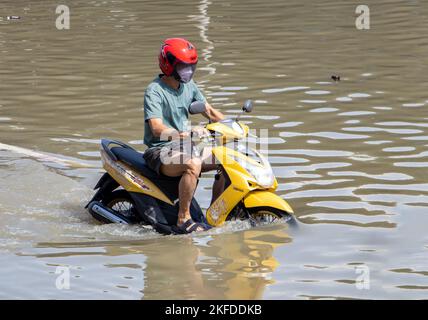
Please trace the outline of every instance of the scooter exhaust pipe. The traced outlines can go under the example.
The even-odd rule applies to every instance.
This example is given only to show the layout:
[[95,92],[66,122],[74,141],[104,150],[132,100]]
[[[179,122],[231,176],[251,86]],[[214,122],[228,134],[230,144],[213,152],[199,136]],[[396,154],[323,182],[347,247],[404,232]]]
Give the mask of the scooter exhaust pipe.
[[88,209],[89,212],[95,219],[110,223],[115,223],[130,224],[130,221],[125,218],[120,216],[120,214],[107,207],[100,202],[98,201],[93,201],[89,204]]

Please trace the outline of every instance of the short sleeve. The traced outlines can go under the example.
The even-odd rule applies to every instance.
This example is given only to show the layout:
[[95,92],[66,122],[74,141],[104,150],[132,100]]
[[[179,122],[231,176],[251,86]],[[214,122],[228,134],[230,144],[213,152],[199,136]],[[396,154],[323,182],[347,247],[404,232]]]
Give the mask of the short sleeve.
[[162,120],[162,100],[159,94],[155,91],[151,90],[147,90],[144,97],[144,117],[145,121],[146,121],[153,118],[161,118]]
[[206,99],[196,84],[192,81],[193,82],[194,92],[193,100],[195,101],[199,101],[206,102]]

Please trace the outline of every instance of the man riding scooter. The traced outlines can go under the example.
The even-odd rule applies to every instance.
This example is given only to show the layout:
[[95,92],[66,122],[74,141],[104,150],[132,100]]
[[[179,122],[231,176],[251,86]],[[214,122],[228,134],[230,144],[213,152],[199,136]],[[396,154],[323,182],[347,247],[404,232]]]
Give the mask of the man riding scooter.
[[[206,109],[203,115],[214,123],[223,119],[224,115],[210,105],[192,79],[198,60],[197,49],[188,41],[181,38],[172,38],[164,41],[161,47],[159,55],[159,66],[162,73],[151,82],[146,90],[144,98],[144,117],[145,123],[144,142],[148,148],[143,155],[148,166],[159,174],[171,177],[181,177],[179,184],[179,207],[177,223],[177,231],[181,233],[188,233],[207,230],[209,226],[203,223],[192,221],[190,213],[190,207],[200,173],[218,169],[218,165],[214,161],[210,152],[204,152],[201,157],[193,147],[192,143],[185,143],[185,140],[190,138],[190,132],[186,130],[189,114],[188,106],[194,101],[201,101],[205,103]],[[217,175],[213,188],[213,200],[221,193],[224,183],[223,175]],[[192,132],[203,136],[205,128],[194,128]]]
[[[180,234],[206,230],[213,226],[217,227],[229,220],[249,220],[252,225],[271,223],[282,220],[289,222],[294,221],[292,208],[283,198],[275,193],[278,183],[268,159],[248,144],[250,134],[248,126],[239,120],[239,115],[234,119],[224,119],[224,115],[210,106],[192,80],[197,60],[196,48],[185,39],[167,39],[161,48],[159,63],[163,73],[148,86],[144,97],[145,129],[144,141],[148,148],[143,154],[123,142],[106,138],[101,139],[101,158],[105,172],[94,187],[97,191],[86,206],[90,214],[100,222],[150,225],[158,232],[164,234]],[[211,203],[204,214],[194,196],[200,172],[217,170]],[[203,128],[194,128],[190,133],[187,121],[189,114],[203,114],[211,121]],[[242,112],[251,112],[253,108],[251,100],[247,100],[242,107]],[[192,139],[196,132],[198,139]],[[250,136],[254,139],[259,140],[256,136]]]

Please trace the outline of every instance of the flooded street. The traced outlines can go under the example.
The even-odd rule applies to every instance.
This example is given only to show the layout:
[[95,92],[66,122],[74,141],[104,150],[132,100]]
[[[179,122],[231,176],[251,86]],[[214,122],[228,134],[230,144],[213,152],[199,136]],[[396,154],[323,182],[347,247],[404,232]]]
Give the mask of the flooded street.
[[[342,298],[371,299],[428,299],[428,7],[425,1],[364,1],[370,8],[370,31],[355,28],[355,4],[342,1],[273,0],[268,3],[253,0],[191,1],[102,1],[61,1],[70,7],[70,30],[57,30],[55,25],[57,1],[33,1],[1,0],[0,9],[0,298],[75,299],[328,299]],[[220,228],[188,236],[160,236],[151,230],[137,226],[101,225],[83,208],[94,193],[92,189],[103,172],[99,154],[99,140],[104,137],[121,140],[143,151],[143,100],[145,88],[159,72],[157,57],[161,40],[174,36],[185,37],[197,46],[200,57],[195,80],[211,104],[230,117],[234,117],[246,99],[254,100],[254,111],[241,117],[254,130],[268,129],[269,159],[279,183],[277,193],[293,206],[298,222],[298,229],[281,224],[251,228],[247,222],[230,222]],[[204,209],[209,205],[213,174],[203,174],[195,197]],[[59,290],[56,285],[64,266],[70,274],[70,288]],[[6,20],[8,15],[21,16],[20,20]],[[204,118],[194,115],[193,122],[203,122]],[[331,75],[340,75],[340,81],[333,81]],[[369,282],[361,288],[361,276]]]

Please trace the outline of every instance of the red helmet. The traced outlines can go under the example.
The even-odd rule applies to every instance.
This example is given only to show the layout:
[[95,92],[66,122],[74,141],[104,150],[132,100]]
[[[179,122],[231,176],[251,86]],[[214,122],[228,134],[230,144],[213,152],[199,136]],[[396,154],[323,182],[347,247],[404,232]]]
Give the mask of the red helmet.
[[194,65],[198,62],[198,57],[196,47],[189,42],[185,39],[181,38],[171,38],[165,40],[161,47],[159,57],[159,66],[161,70],[166,76],[170,76],[174,74],[177,64]]

